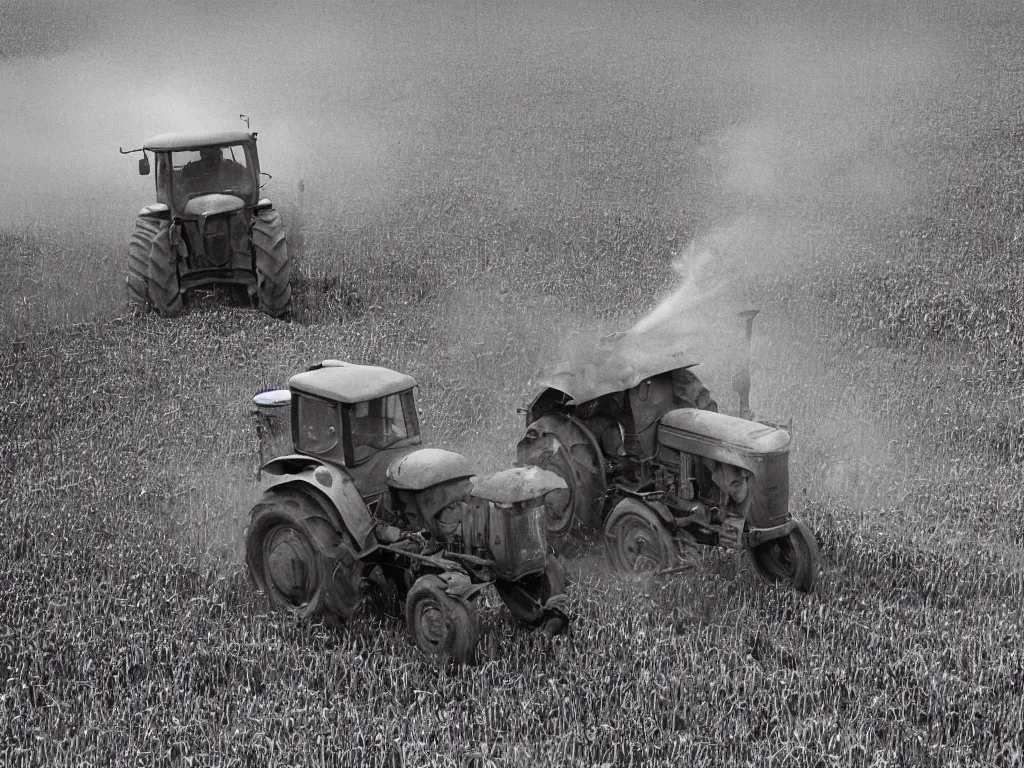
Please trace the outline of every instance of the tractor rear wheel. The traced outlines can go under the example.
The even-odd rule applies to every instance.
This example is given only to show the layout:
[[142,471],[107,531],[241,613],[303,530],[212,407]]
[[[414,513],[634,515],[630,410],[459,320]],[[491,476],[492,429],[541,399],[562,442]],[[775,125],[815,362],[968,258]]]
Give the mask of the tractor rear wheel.
[[480,635],[478,616],[475,609],[467,600],[455,597],[446,593],[444,581],[438,575],[426,575],[418,578],[409,591],[406,601],[406,621],[417,645],[424,654],[434,658],[449,658],[458,663],[470,663],[473,659]]
[[604,531],[610,561],[615,570],[623,574],[661,571],[670,568],[676,560],[676,546],[672,536],[656,514],[637,504],[632,504],[620,514],[612,513]]
[[162,221],[153,240],[148,261],[148,292],[150,305],[163,317],[177,317],[183,309],[183,302],[178,273],[178,253],[170,244],[170,223]]
[[567,489],[554,491],[546,495],[547,513],[546,525],[548,534],[557,539],[567,535],[575,519],[588,527],[597,527],[601,524],[607,484],[604,461],[596,439],[581,423],[563,414],[551,413],[543,416],[530,424],[525,437],[517,444],[517,464],[538,466],[556,473],[566,482]]
[[808,593],[813,590],[820,564],[820,553],[814,534],[801,521],[796,521],[794,529],[786,536],[772,540],[751,549],[751,555],[756,568],[763,577],[772,582],[786,582],[795,589]]
[[164,317],[175,317],[182,311],[183,305],[177,269],[177,255],[171,247],[169,238],[170,222],[139,215],[136,221],[136,227],[129,242],[128,264],[126,277],[129,309],[138,314],[145,314],[151,307]]
[[323,618],[340,621],[348,620],[359,605],[362,570],[356,555],[355,542],[347,532],[337,530],[319,504],[305,492],[288,489],[279,492],[272,489],[263,494],[251,512],[251,520],[246,535],[246,562],[254,582],[267,596],[273,607],[303,619]]
[[148,286],[148,261],[153,242],[159,228],[159,222],[151,218],[139,216],[136,221],[136,227],[129,241],[128,260],[126,278],[129,308],[136,314],[145,314],[149,309]]
[[291,309],[291,270],[292,264],[288,251],[285,230],[279,213],[273,209],[266,209],[258,212],[254,217],[251,236],[257,279],[256,294],[261,311],[274,318],[287,318]]
[[508,581],[498,580],[494,582],[495,588],[502,601],[516,620],[521,624],[530,628],[538,628],[552,620],[560,620],[552,633],[557,634],[565,629],[566,617],[558,610],[545,609],[545,605],[552,597],[564,594],[567,580],[564,566],[557,556],[549,553],[544,572],[531,575],[517,581]]

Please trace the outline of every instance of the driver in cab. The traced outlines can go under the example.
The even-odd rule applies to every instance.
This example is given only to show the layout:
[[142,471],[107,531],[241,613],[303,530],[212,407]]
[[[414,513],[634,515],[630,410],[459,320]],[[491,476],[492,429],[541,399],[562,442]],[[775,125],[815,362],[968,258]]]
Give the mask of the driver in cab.
[[238,183],[244,176],[244,167],[232,159],[224,157],[220,147],[204,147],[199,150],[200,156],[198,160],[187,163],[182,170],[180,179],[186,190],[196,190],[201,189],[212,191]]

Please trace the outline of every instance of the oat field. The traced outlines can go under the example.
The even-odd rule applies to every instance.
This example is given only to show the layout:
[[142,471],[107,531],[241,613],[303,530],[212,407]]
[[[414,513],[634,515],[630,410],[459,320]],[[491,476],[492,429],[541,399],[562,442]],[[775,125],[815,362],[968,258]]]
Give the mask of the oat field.
[[[0,1],[0,391],[0,765],[91,766],[1018,766],[1024,763],[1024,273],[1024,12],[1017,3],[652,0],[468,2],[130,4],[114,0]],[[518,629],[495,595],[484,593],[482,662],[467,668],[437,667],[420,656],[400,619],[367,610],[343,631],[297,624],[269,611],[244,578],[241,536],[257,489],[251,395],[326,357],[390,366],[417,378],[425,439],[493,470],[510,466],[539,370],[577,337],[624,329],[651,312],[690,337],[704,379],[726,411],[738,408],[730,385],[743,351],[738,310],[759,307],[753,343],[753,408],[760,417],[794,421],[790,509],[817,533],[824,563],[816,592],[805,596],[763,582],[744,555],[709,551],[693,572],[630,582],[609,575],[597,536],[572,545],[571,631],[552,640]],[[134,213],[152,198],[152,186],[119,151],[169,129],[240,127],[239,112],[251,117],[272,196],[302,247],[293,323],[276,322],[213,293],[195,296],[180,319],[132,318],[125,311],[124,266]]]

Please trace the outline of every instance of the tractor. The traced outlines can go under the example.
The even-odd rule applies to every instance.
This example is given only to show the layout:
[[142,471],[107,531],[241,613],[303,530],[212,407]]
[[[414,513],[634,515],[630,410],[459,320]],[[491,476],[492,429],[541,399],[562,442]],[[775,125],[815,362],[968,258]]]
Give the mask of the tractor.
[[602,530],[610,562],[618,572],[668,573],[690,567],[699,546],[748,550],[756,570],[770,581],[782,582],[807,593],[813,589],[819,567],[819,551],[813,532],[789,513],[788,462],[792,430],[772,422],[752,420],[749,405],[749,345],[754,309],[741,314],[747,321],[748,362],[733,381],[740,398],[740,416],[718,413],[718,405],[691,369],[697,365],[677,336],[655,329],[614,333],[550,370],[541,382],[542,390],[525,411],[527,429],[517,448],[517,463],[550,469],[566,481],[567,487],[548,496],[546,528],[556,547],[577,526]]
[[142,152],[138,173],[149,176],[151,169],[148,152],[154,154],[156,202],[141,208],[129,243],[127,277],[129,307],[141,314],[153,309],[162,316],[175,317],[182,311],[185,293],[197,287],[216,284],[232,285],[271,318],[288,318],[291,308],[291,263],[282,219],[270,200],[259,195],[261,174],[256,145],[257,134],[244,129],[212,132],[162,134],[147,140],[139,150],[120,150],[122,154]]
[[481,476],[467,458],[450,450],[422,447],[412,377],[381,367],[327,360],[289,378],[287,389],[258,393],[253,410],[263,459],[277,453],[258,470],[266,483],[250,514],[245,541],[245,559],[252,582],[273,607],[303,619],[321,619],[338,625],[354,618],[364,598],[383,604],[404,601],[405,620],[418,646],[427,656],[472,662],[480,634],[475,598],[490,584],[519,624],[555,635],[568,626],[564,606],[566,576],[563,563],[548,546],[545,525],[547,496],[567,489],[559,475],[536,467],[514,467]]

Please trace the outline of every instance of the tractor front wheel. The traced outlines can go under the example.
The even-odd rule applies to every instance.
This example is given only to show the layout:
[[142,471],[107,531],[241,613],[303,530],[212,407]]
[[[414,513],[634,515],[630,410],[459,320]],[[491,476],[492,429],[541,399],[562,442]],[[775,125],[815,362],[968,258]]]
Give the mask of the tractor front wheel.
[[637,505],[618,514],[613,511],[605,530],[606,545],[612,566],[620,573],[626,574],[661,571],[670,568],[675,560],[676,546],[670,533],[655,513]]
[[516,621],[529,628],[550,627],[550,634],[560,634],[567,626],[567,618],[560,610],[546,607],[551,598],[565,593],[567,580],[564,566],[557,556],[549,553],[544,572],[525,577],[517,581],[508,581],[498,580],[494,582],[497,593]]
[[449,658],[458,663],[468,663],[472,661],[479,638],[479,624],[476,610],[468,601],[448,594],[442,579],[435,575],[426,575],[418,578],[409,591],[406,601],[406,621],[417,645],[424,654],[434,658]]
[[291,271],[292,263],[288,251],[285,230],[279,213],[273,209],[265,209],[254,215],[251,238],[257,278],[256,294],[261,311],[272,317],[282,319],[287,318],[291,310]]
[[771,540],[751,549],[751,555],[756,568],[763,577],[772,582],[785,582],[797,590],[808,593],[813,590],[820,564],[820,555],[815,536],[803,522],[796,521],[793,530],[784,537]]
[[296,490],[276,491],[272,489],[264,493],[252,510],[251,521],[246,534],[246,562],[254,582],[267,596],[272,606],[302,619],[324,618],[331,621],[344,621],[351,617],[360,602],[361,571],[354,542],[348,533],[336,529],[318,503],[307,494]]

